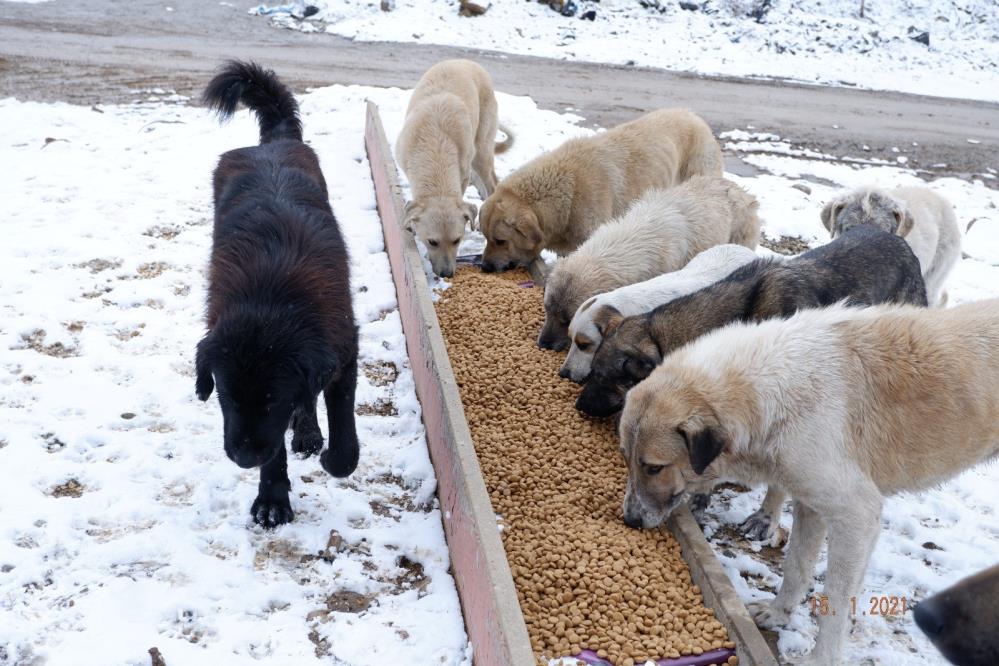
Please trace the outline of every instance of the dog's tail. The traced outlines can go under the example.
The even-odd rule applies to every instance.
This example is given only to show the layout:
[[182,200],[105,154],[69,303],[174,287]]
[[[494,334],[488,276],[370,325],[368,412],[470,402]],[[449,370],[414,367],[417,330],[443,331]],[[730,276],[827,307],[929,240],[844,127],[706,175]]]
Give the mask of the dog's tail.
[[261,144],[280,139],[302,140],[302,127],[298,112],[298,105],[289,89],[279,80],[274,72],[263,68],[256,63],[232,60],[225,63],[222,68],[210,82],[203,95],[203,100],[209,108],[215,111],[223,121],[230,119],[240,101],[256,114],[259,123]]
[[506,152],[514,144],[514,134],[509,128],[502,123],[498,123],[499,129],[507,136],[503,142],[497,142],[494,149],[494,153],[499,154]]

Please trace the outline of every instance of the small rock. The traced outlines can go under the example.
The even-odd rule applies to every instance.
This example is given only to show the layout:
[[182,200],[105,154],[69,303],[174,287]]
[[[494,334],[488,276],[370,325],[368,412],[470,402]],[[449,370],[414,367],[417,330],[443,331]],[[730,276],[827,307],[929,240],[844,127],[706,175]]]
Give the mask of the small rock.
[[700,11],[701,7],[698,4],[684,0],[681,0],[679,3],[680,8],[684,10],[691,11]]
[[930,36],[928,31],[918,29],[911,25],[908,30],[908,37],[912,40],[928,46],[930,45]]
[[166,662],[161,653],[157,647],[153,647],[148,650],[148,652],[151,658],[151,666],[167,666]]
[[380,7],[381,11],[385,12],[389,12],[395,10],[395,4],[394,0],[381,0]]
[[578,6],[574,0],[567,0],[564,4],[561,10],[561,15],[568,17],[574,16],[578,10]]
[[120,415],[121,418],[125,420],[130,420],[135,418],[137,414],[130,412],[125,412]]
[[580,18],[585,20],[594,21],[596,17],[596,10],[591,9],[584,12],[580,15]]
[[922,544],[922,547],[931,550],[945,550],[940,546],[931,541],[929,541]]
[[792,188],[796,189],[806,194],[806,195],[810,195],[812,192],[811,188],[806,185],[799,183],[792,184]]
[[[306,18],[314,15],[319,12],[319,8],[313,5],[309,5],[304,8],[303,17]],[[384,0],[383,1],[384,6]]]
[[471,0],[460,0],[459,15],[465,17],[473,17],[483,15],[489,8],[489,6],[483,6],[470,1]]

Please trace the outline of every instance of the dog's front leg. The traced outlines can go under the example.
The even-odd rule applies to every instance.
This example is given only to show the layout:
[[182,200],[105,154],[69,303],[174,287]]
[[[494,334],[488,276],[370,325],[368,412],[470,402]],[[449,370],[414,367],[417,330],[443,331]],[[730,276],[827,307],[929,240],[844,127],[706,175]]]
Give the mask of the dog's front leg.
[[792,507],[794,521],[784,564],[783,578],[775,599],[767,605],[757,606],[754,616],[758,625],[771,629],[782,628],[787,624],[791,611],[803,601],[813,579],[814,570],[825,534],[825,525],[819,515],[800,501],[794,499]]
[[356,432],[354,406],[357,376],[356,356],[343,369],[342,374],[325,388],[324,397],[327,408],[329,431],[328,448],[322,451],[320,458],[321,467],[335,477],[346,477],[355,470],[359,459],[359,446]]
[[778,526],[782,508],[786,495],[783,491],[773,485],[770,485],[760,508],[746,519],[741,526],[748,538],[763,541],[770,541]]
[[819,631],[815,647],[804,663],[812,666],[840,664],[842,648],[852,618],[849,599],[858,593],[880,530],[880,517],[883,500],[875,488],[851,492],[849,506],[836,508],[834,513],[826,514],[829,531],[828,563],[824,596],[828,597],[828,613],[818,617]]
[[255,522],[266,528],[272,528],[278,525],[290,522],[294,519],[294,514],[291,508],[289,496],[290,490],[290,482],[287,471],[287,455],[283,442],[279,452],[272,460],[261,467],[258,494],[251,507],[251,514]]
[[293,437],[291,443],[291,450],[295,453],[302,453],[307,457],[319,452],[323,445],[323,438],[318,423],[316,411],[316,398],[313,398],[310,403],[295,410],[292,420]]

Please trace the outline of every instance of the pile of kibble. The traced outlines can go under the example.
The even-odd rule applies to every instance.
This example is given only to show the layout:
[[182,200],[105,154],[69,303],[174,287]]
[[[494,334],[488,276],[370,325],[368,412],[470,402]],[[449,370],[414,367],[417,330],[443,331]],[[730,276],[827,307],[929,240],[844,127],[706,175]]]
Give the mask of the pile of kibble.
[[535,654],[544,659],[575,655],[588,648],[617,666],[735,647],[711,609],[706,608],[675,540],[665,529],[635,530],[623,525],[621,507],[626,477],[612,420],[596,420],[583,416],[573,407],[580,388],[557,375],[564,354],[539,349],[535,341],[543,318],[542,289],[531,287],[527,273],[485,274],[474,268],[461,268],[437,304],[437,312],[493,507],[501,518],[503,540]]

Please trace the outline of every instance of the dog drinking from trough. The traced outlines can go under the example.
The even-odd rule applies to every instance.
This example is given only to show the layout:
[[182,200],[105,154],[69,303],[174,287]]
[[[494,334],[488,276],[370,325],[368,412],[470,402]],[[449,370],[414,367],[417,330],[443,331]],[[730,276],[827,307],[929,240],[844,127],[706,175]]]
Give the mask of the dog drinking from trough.
[[357,332],[352,309],[347,251],[329,202],[326,184],[315,152],[302,141],[302,130],[295,98],[273,73],[253,63],[231,61],[211,80],[204,94],[205,102],[225,120],[231,117],[240,101],[256,113],[260,129],[260,145],[224,152],[213,175],[215,219],[208,285],[207,333],[196,347],[196,394],[203,401],[216,389],[224,421],[224,446],[227,456],[242,468],[260,467],[259,491],[250,511],[255,522],[268,528],[293,520],[284,437],[289,425],[293,428],[292,451],[311,456],[324,446],[316,412],[318,393],[323,392],[329,419],[329,447],[320,454],[321,467],[334,476],[348,476],[357,466],[359,451],[354,419],[354,400],[357,375]]

